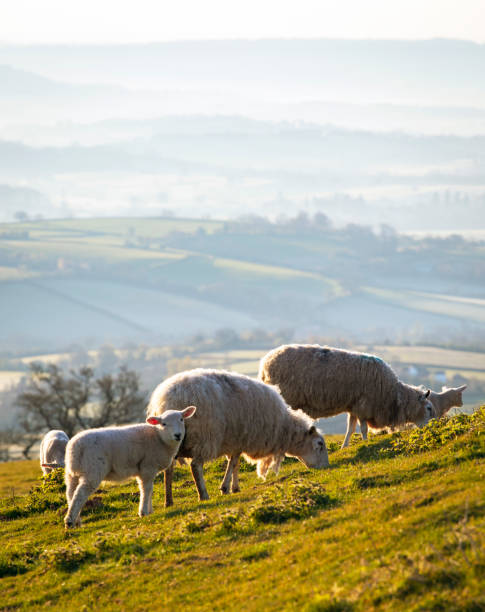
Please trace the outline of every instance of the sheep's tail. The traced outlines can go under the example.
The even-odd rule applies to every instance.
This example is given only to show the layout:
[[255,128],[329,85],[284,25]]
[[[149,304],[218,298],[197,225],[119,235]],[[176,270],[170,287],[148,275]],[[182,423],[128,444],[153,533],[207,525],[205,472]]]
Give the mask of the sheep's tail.
[[256,464],[257,468],[257,476],[265,481],[269,470],[273,470],[275,474],[278,474],[280,467],[285,455],[284,454],[272,455],[267,456],[260,459],[254,459],[247,455],[243,454],[244,459],[251,464]]

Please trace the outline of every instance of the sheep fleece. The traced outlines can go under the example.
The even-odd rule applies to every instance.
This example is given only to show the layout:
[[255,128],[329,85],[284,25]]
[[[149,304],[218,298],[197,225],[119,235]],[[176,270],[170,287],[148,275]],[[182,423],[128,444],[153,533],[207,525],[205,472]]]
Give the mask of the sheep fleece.
[[419,409],[416,402],[421,390],[401,382],[389,365],[379,358],[372,355],[316,345],[295,345],[282,345],[271,351],[260,360],[259,378],[264,382],[278,386],[286,402],[294,409],[301,409],[314,418],[328,417],[344,412],[354,413],[359,419],[368,421],[370,426],[378,428],[397,425],[411,419]]
[[186,424],[186,434],[177,456],[209,461],[224,455],[243,453],[254,460],[272,455],[280,455],[304,440],[313,422],[308,416],[300,412],[296,413],[288,407],[276,389],[259,381],[238,373],[216,370],[195,369],[174,375],[162,383],[154,390],[146,414],[159,414],[166,410],[181,410],[192,404],[197,407],[197,412]]

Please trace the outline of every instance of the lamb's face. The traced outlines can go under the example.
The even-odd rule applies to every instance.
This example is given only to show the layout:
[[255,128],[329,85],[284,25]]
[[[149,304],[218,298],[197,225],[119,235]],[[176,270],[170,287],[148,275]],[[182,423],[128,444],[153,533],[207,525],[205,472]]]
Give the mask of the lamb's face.
[[422,392],[417,392],[417,397],[418,409],[416,418],[414,422],[418,427],[422,427],[426,425],[430,420],[436,417],[436,411],[433,405],[429,399],[430,389],[424,393]]
[[306,437],[299,450],[297,457],[306,467],[314,469],[329,468],[328,454],[325,442],[323,436],[319,434],[315,427],[311,426],[307,433]]
[[157,427],[162,441],[169,446],[180,445],[184,437],[185,431],[185,425],[184,420],[193,416],[196,410],[196,406],[190,406],[182,411],[169,410],[164,412],[159,416],[148,416],[146,422]]

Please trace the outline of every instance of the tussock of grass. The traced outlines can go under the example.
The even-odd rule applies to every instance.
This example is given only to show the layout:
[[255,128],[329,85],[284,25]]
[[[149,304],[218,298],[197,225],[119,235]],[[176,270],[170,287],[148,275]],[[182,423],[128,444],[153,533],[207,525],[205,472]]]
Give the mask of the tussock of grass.
[[401,454],[416,454],[436,449],[466,433],[471,437],[483,436],[485,431],[485,406],[470,415],[460,414],[453,417],[432,420],[426,427],[413,429],[393,434],[388,445],[384,444],[379,450],[381,456],[395,456]]

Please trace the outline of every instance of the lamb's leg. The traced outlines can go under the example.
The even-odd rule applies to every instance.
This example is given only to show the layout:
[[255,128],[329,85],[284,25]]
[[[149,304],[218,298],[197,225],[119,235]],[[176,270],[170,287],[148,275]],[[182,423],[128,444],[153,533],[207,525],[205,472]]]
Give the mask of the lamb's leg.
[[239,467],[240,463],[239,461],[239,457],[238,455],[238,459],[235,464],[232,477],[232,493],[237,493],[240,491],[239,482]]
[[359,421],[362,438],[365,441],[367,441],[368,427],[367,421],[363,420],[361,421]]
[[80,524],[80,513],[89,496],[97,489],[101,481],[93,482],[89,482],[84,478],[81,477],[73,496],[66,515],[64,521],[66,529],[67,529]]
[[341,448],[345,448],[349,445],[350,439],[356,428],[357,421],[357,417],[351,413],[348,413],[347,422],[347,429],[343,443]]
[[74,474],[66,474],[66,495],[68,506],[70,505],[75,491],[78,485],[79,481],[79,477]]
[[168,468],[164,472],[164,478],[165,500],[165,507],[169,507],[173,505],[173,499],[172,488],[173,478],[174,462],[172,462]]
[[154,476],[151,474],[137,477],[137,480],[140,492],[140,498],[138,514],[140,517],[148,515],[152,512],[152,505],[151,501],[153,492]]
[[228,461],[224,478],[221,484],[220,489],[222,494],[227,494],[229,493],[231,481],[233,476],[233,472],[236,466],[238,466],[240,454],[236,455],[230,456],[227,457]]
[[192,459],[191,466],[191,470],[193,477],[195,483],[197,488],[199,497],[199,501],[208,500],[209,496],[206,487],[203,474],[203,460]]

